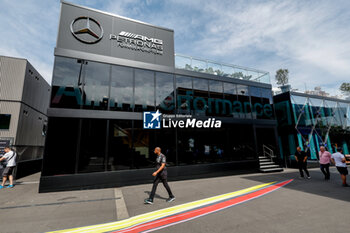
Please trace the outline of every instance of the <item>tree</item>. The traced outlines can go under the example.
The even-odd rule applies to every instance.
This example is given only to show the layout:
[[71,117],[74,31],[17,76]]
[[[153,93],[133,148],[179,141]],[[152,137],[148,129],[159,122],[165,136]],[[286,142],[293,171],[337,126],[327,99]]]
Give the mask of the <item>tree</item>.
[[340,90],[344,95],[349,96],[350,96],[350,83],[342,83],[339,89],[340,89]]
[[282,85],[283,86],[288,83],[289,76],[289,72],[288,69],[280,69],[276,71],[275,79],[276,79],[278,85]]

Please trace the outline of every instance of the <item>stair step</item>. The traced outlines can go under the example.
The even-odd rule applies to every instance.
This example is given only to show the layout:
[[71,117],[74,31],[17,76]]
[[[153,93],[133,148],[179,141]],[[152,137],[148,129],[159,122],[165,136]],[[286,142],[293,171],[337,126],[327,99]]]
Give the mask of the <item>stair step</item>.
[[272,165],[266,165],[260,166],[260,169],[273,168],[279,168],[279,165],[274,164]]
[[270,161],[268,162],[261,162],[258,164],[263,165],[270,165],[268,164],[274,165],[275,163]]
[[271,160],[269,159],[259,159],[259,162],[271,162]]
[[259,156],[259,159],[268,159],[268,157],[264,156]]
[[271,168],[267,169],[260,169],[260,172],[279,172],[283,171],[283,168]]

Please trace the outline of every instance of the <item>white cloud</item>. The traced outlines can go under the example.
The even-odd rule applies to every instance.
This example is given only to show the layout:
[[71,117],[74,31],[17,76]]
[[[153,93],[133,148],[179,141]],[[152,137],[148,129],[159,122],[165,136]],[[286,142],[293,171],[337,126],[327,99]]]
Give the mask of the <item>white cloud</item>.
[[59,1],[41,1],[40,3],[35,1],[12,1],[6,0],[2,2],[0,10],[0,27],[2,31],[2,36],[0,39],[0,54],[2,55],[26,58],[39,72],[49,83],[51,83],[53,59],[53,51],[55,44],[58,26],[59,5]]
[[[319,85],[335,93],[341,82],[350,80],[350,35],[350,16],[347,3],[337,4],[327,1],[308,2],[302,1],[270,1],[261,3],[246,2],[238,4],[234,2],[230,5],[210,2],[201,7],[214,15],[214,19],[208,23],[206,30],[201,33],[205,35],[195,45],[195,52],[201,55],[205,53],[223,60],[233,59],[238,65],[241,59],[246,66],[251,66],[270,71],[271,77],[278,68],[290,68],[292,86],[302,89],[306,81],[310,86]],[[200,49],[201,43],[210,48],[207,52]],[[261,55],[265,53],[270,55],[264,59]],[[250,59],[241,58],[247,55]],[[210,35],[221,35],[219,36],[208,36]]]
[[[290,81],[295,88],[304,89],[304,82],[310,88],[319,84],[329,92],[337,93],[341,82],[350,81],[350,1],[310,1],[294,0],[280,1],[276,0],[266,1],[220,1],[178,0],[160,1],[154,0],[140,1],[134,0],[102,1],[72,0],[72,2],[161,26],[175,29],[175,46],[176,52],[223,62],[251,67],[269,71],[273,82],[275,71],[280,68],[288,68],[290,72]],[[59,12],[59,1],[16,1],[4,0],[0,9],[0,27],[6,36],[0,39],[0,54],[23,57],[27,58],[47,80],[51,80],[53,57],[53,51],[56,41]]]

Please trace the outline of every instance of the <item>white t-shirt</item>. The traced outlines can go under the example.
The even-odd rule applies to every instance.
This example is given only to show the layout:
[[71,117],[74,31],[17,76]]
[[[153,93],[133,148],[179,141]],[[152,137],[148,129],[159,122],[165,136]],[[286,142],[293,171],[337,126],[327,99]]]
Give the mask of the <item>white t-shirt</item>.
[[335,162],[336,167],[347,167],[346,163],[344,163],[343,164],[342,159],[346,157],[345,156],[339,152],[335,152],[337,153],[332,154],[331,158],[333,158]]
[[[13,155],[14,152],[13,151],[9,151],[9,152],[2,156],[5,158],[6,158],[6,163],[7,163],[6,167],[12,167],[16,166],[16,158],[17,154]],[[8,160],[9,159],[11,160]]]

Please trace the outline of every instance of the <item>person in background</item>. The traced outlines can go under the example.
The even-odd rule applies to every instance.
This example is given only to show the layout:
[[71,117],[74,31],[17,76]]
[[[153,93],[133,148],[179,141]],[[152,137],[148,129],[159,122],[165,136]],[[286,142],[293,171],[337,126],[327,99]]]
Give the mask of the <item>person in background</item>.
[[303,170],[304,170],[306,174],[308,179],[310,179],[311,178],[307,169],[307,155],[302,149],[301,151],[301,147],[297,147],[297,150],[295,154],[295,159],[296,159],[300,174],[300,178],[304,178],[304,175]]
[[346,177],[348,174],[348,173],[345,156],[342,154],[343,152],[342,148],[338,148],[336,153],[332,154],[331,159],[332,163],[335,164],[336,167],[341,176],[342,182],[342,186],[345,187],[349,187],[349,186],[346,181]]
[[320,149],[319,154],[319,158],[320,168],[325,177],[325,180],[329,180],[330,178],[330,174],[329,169],[330,165],[331,157],[332,156],[330,152],[326,151],[324,146],[321,146]]
[[7,180],[8,177],[10,182],[9,186],[6,187],[11,188],[13,188],[14,187],[13,182],[13,171],[16,165],[16,155],[17,153],[13,151],[8,147],[5,147],[4,150],[5,154],[0,158],[0,161],[6,161],[6,166],[3,172],[2,176],[3,178],[1,186],[0,184],[0,189],[4,188]]

